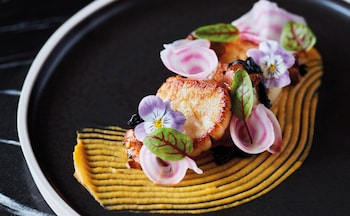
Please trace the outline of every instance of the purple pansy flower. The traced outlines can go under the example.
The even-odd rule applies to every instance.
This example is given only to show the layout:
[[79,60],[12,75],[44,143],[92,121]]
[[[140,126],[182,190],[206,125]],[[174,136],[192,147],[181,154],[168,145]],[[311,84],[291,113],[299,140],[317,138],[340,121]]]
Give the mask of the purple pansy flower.
[[294,65],[295,60],[294,55],[284,49],[277,41],[268,40],[260,43],[259,45],[259,49],[250,49],[247,51],[247,55],[253,58],[254,61],[261,67],[263,74],[265,78],[265,83],[267,88],[281,88],[290,84],[291,80],[289,75],[288,68]]
[[154,95],[150,95],[143,98],[139,104],[138,109],[140,117],[145,121],[135,126],[135,134],[136,138],[142,142],[145,137],[156,129],[161,128],[172,128],[180,132],[184,132],[184,124],[186,120],[185,116],[181,112],[175,111],[171,108],[171,104],[167,101],[168,102],[164,102],[160,97]]

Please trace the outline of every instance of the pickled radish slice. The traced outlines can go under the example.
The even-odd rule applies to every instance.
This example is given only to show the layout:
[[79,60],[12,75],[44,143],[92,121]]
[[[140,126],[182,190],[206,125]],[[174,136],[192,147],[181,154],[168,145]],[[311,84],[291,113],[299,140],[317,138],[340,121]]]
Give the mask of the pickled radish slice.
[[258,154],[263,152],[267,150],[273,153],[277,153],[281,149],[282,139],[281,130],[278,121],[273,113],[262,104],[253,107],[252,113],[249,118],[245,121],[238,118],[233,114],[230,125],[230,131],[231,137],[236,146],[241,150],[247,153],[252,154]]
[[186,175],[187,169],[191,169],[198,174],[202,174],[204,172],[196,165],[195,161],[188,157],[187,156],[183,159],[179,161],[166,161],[162,160],[152,153],[146,146],[142,146],[140,153],[140,162],[142,169],[148,178],[155,183],[160,184],[176,184],[180,182],[184,177]]
[[218,64],[218,59],[214,51],[210,47],[210,42],[206,40],[200,39],[194,40],[190,40],[182,39],[169,44],[164,45],[165,49],[160,52],[161,59],[163,63],[167,68],[173,72],[185,77],[202,80],[207,78],[216,68]]

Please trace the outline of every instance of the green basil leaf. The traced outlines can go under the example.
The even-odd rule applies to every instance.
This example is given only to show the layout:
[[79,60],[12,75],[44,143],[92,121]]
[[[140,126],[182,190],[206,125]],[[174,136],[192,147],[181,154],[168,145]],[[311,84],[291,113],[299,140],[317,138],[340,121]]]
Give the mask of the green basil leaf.
[[307,51],[311,49],[315,44],[316,42],[316,38],[314,34],[308,26],[302,23],[298,23],[293,21],[290,21],[285,24],[282,30],[280,41],[282,45],[286,50],[293,51]]
[[235,72],[235,74],[232,82],[231,91],[231,96],[232,108],[233,114],[234,114],[239,118],[245,120],[247,120],[250,115],[251,114],[254,102],[254,95],[252,83],[248,73],[244,70],[240,69]]
[[239,31],[236,27],[231,24],[217,23],[219,24],[217,24],[202,26],[198,28],[194,31],[194,37],[202,39],[206,39],[213,42],[229,42],[235,40],[239,35]]
[[143,143],[152,153],[156,155],[160,158],[164,160],[173,161],[177,161],[183,159],[189,153],[193,151],[193,144],[191,139],[182,133],[172,128],[159,128],[154,131],[148,135],[144,138]]

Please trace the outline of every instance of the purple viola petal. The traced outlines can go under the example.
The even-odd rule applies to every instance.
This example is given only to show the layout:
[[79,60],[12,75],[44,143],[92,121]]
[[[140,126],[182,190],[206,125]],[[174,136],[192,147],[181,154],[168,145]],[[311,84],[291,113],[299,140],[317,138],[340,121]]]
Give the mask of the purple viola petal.
[[269,40],[270,41],[261,42],[259,46],[259,50],[255,49],[250,49],[247,51],[247,55],[253,58],[256,63],[260,66],[262,71],[265,78],[265,83],[267,88],[280,88],[290,84],[290,79],[288,69],[289,68],[294,65],[295,59],[291,53],[287,51],[276,41]]
[[135,136],[138,140],[142,142],[145,137],[150,133],[154,131],[155,129],[153,122],[143,122],[139,124],[134,128],[134,130]]
[[172,128],[180,132],[183,132],[184,130],[184,126],[186,119],[186,118],[181,112],[173,110],[169,101],[166,101],[165,103],[166,107],[166,111],[162,119],[163,125],[163,127],[170,128]]
[[260,50],[266,53],[272,53],[276,51],[280,50],[281,47],[277,41],[268,40],[268,41],[263,42],[265,43],[260,43],[259,46],[259,50]]
[[164,103],[160,97],[154,95],[150,95],[145,97],[141,100],[141,101],[139,105],[138,110],[140,117],[145,121],[152,121],[152,122],[157,119],[159,119],[164,115],[166,108]]
[[269,78],[265,79],[265,84],[267,88],[281,88],[286,86],[290,84],[291,82],[291,81],[288,70],[283,74],[277,78]]
[[254,61],[258,64],[259,64],[261,58],[265,56],[266,54],[258,49],[252,48],[254,49],[251,49],[247,50],[247,54],[248,56],[253,58]]
[[292,67],[293,66],[295,62],[295,58],[292,53],[288,52],[284,50],[281,50],[278,52],[275,53],[279,55],[283,58],[284,65],[288,68]]
[[278,55],[266,55],[263,59],[264,63],[261,64],[262,69],[265,74],[266,78],[277,78],[281,75],[286,72],[288,68],[284,65],[283,59],[282,56]]
[[180,112],[176,111],[172,111],[168,112],[164,115],[162,121],[163,119],[163,127],[170,128],[172,128],[180,132],[183,132],[184,130],[184,124],[186,120],[185,116]]
[[165,101],[164,103],[166,108],[166,111],[164,112],[168,112],[173,111],[173,109],[171,103],[169,101]]

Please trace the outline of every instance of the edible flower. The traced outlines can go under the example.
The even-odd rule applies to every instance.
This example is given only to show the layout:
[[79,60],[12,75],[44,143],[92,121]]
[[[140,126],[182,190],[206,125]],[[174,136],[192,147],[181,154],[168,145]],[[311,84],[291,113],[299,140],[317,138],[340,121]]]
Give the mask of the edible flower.
[[186,119],[184,115],[181,112],[175,111],[171,108],[171,104],[167,101],[168,102],[164,102],[160,97],[154,95],[150,95],[145,97],[141,100],[139,104],[138,110],[140,117],[145,121],[135,126],[135,135],[138,140],[142,142],[145,137],[156,129],[161,128],[172,128],[180,132],[183,132]]
[[202,80],[205,79],[214,71],[218,64],[218,59],[214,51],[210,47],[210,41],[202,39],[192,40],[182,39],[174,42],[170,44],[165,44],[164,47],[165,49],[160,52],[160,56],[163,63],[169,70],[182,76],[190,78]]
[[281,88],[290,84],[291,82],[289,74],[288,69],[294,65],[295,59],[293,55],[289,52],[288,52],[276,41],[268,40],[270,41],[264,41],[259,44],[259,49],[250,49],[247,51],[247,55],[253,58],[254,61],[260,66],[262,71],[265,78],[265,84],[267,88]]
[[154,154],[153,154],[145,145],[141,147],[140,154],[140,162],[142,169],[148,178],[155,183],[160,184],[175,184],[180,182],[184,177],[186,175],[187,169],[191,169],[198,174],[202,174],[203,172],[190,157],[186,156],[181,160],[177,161],[169,161],[163,160],[158,157]]
[[[240,119],[233,114],[230,125],[230,131],[231,137],[236,146],[241,150],[247,153],[252,154],[258,154],[263,152],[267,150],[272,153],[276,153],[280,152],[282,145],[282,135],[280,127],[277,119],[273,112],[267,108],[263,104],[259,104],[254,106],[251,114],[247,120]],[[248,130],[245,128],[248,127]]]
[[294,21],[300,23],[306,23],[303,17],[293,14],[281,8],[275,3],[265,0],[261,0],[254,4],[253,8],[245,14],[236,20],[231,23],[238,28],[240,32],[240,38],[250,40],[257,43],[267,40],[271,40],[280,41],[280,36],[283,28],[285,24],[289,21]]

